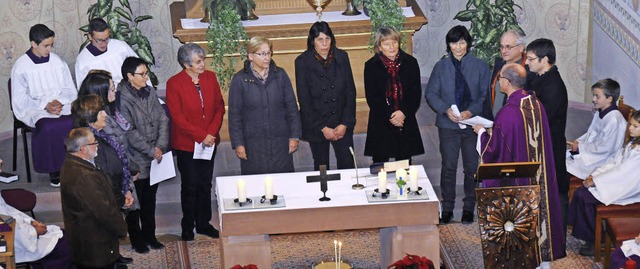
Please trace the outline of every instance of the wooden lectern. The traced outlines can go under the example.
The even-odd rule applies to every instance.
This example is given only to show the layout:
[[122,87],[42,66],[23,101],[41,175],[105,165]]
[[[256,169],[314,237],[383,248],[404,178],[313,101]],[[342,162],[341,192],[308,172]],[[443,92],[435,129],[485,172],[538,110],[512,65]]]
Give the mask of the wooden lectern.
[[540,185],[514,186],[506,186],[509,180],[516,178],[534,178],[541,163],[537,162],[521,162],[519,163],[497,163],[480,165],[476,177],[480,181],[487,179],[502,179],[502,187],[488,188],[477,188],[476,193],[478,216],[485,268],[534,268],[538,266],[539,249],[538,249],[536,232],[538,228],[540,196]]

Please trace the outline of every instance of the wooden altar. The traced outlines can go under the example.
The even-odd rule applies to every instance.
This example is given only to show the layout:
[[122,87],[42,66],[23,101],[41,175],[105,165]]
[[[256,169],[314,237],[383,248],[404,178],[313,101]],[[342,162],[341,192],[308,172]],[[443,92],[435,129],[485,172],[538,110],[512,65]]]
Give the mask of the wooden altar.
[[[357,91],[357,116],[356,133],[366,132],[368,117],[368,108],[365,98],[363,77],[364,63],[373,55],[368,47],[370,35],[371,25],[369,20],[336,22],[329,23],[335,36],[338,47],[348,52],[350,59]],[[294,61],[296,57],[306,49],[306,40],[311,24],[298,24],[294,23],[285,25],[271,26],[253,26],[245,28],[249,36],[263,36],[269,38],[273,43],[273,60],[288,73],[295,89]],[[184,2],[175,2],[170,5],[173,35],[182,43],[197,43],[207,50],[206,29],[183,29],[180,20],[182,18],[201,18],[204,14],[202,7],[202,0],[184,0]],[[315,12],[305,0],[255,0],[257,6],[255,14],[259,16],[264,15]],[[415,0],[399,0],[401,6],[410,6],[416,16],[407,18],[404,27],[407,39],[407,53],[412,54],[412,35],[423,26],[427,21]],[[326,7],[325,11],[340,11],[345,10],[346,6],[345,0],[334,0]],[[223,129],[220,133],[224,140],[228,140],[228,133],[227,124],[223,124]],[[227,101],[227,94],[224,94],[225,102]],[[240,64],[236,69],[241,69]]]

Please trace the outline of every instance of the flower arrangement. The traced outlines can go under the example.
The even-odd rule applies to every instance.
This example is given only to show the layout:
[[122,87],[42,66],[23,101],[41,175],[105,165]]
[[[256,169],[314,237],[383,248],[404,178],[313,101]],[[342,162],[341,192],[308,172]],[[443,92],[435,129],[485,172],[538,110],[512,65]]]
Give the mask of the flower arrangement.
[[397,261],[393,264],[387,267],[389,269],[435,269],[433,262],[425,257],[421,257],[417,255],[408,254],[402,259]]
[[238,264],[238,265],[233,266],[231,269],[258,269],[257,265],[253,264],[249,264],[245,266],[244,267]]

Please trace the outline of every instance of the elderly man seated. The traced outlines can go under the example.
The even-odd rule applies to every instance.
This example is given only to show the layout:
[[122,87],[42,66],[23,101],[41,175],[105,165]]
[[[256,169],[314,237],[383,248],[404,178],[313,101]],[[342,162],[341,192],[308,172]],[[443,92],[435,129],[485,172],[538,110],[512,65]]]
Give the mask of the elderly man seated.
[[71,250],[68,246],[60,227],[53,225],[47,225],[35,220],[24,213],[10,206],[0,196],[0,214],[7,216],[11,216],[16,222],[15,229],[14,245],[15,257],[17,263],[39,261],[31,266],[33,268],[73,268],[71,257]]

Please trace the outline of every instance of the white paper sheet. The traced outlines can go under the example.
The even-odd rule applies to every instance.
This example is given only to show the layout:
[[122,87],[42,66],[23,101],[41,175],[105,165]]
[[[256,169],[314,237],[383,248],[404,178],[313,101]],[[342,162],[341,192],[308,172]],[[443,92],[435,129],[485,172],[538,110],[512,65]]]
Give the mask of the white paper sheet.
[[493,124],[493,121],[487,119],[480,116],[475,116],[473,117],[459,122],[461,123],[472,126],[479,124],[483,125],[484,128],[492,128]]
[[155,159],[151,161],[150,178],[150,185],[153,185],[171,178],[175,177],[176,173],[174,163],[173,156],[171,151],[170,151],[162,155],[162,160],[159,164]]
[[[452,104],[451,107],[452,111],[455,116],[460,117],[461,114],[456,104]],[[468,127],[464,124],[458,123],[461,130],[462,129],[466,129]]]
[[204,147],[202,143],[194,142],[193,160],[194,159],[212,160],[210,159],[212,158],[215,148],[215,144],[211,147]]
[[629,240],[623,241],[621,248],[621,249],[627,258],[633,255],[637,255],[640,256],[640,245],[635,242],[635,239],[633,239]]

